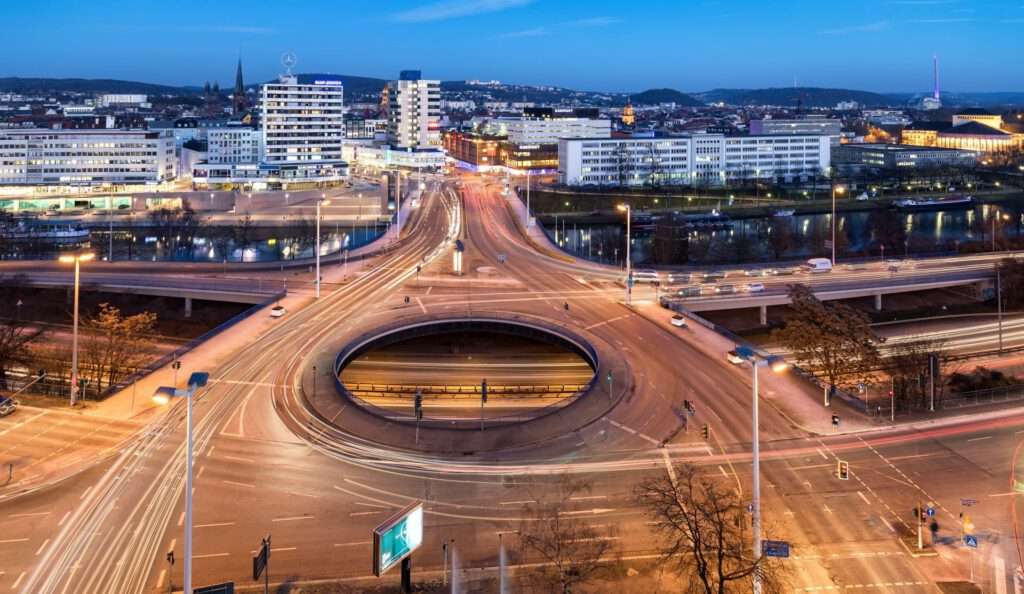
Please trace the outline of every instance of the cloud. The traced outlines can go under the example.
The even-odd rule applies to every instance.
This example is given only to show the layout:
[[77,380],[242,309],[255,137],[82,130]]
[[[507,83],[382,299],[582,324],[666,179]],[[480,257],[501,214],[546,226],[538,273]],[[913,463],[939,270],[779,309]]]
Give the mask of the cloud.
[[393,14],[392,19],[402,22],[417,22],[438,21],[500,11],[523,6],[529,4],[534,0],[445,0],[431,4]]
[[542,27],[533,28],[524,30],[505,33],[498,36],[500,38],[522,38],[546,36],[550,34],[547,28]]
[[606,16],[596,16],[572,21],[568,23],[570,26],[581,27],[601,27],[619,23],[623,21],[619,18]]
[[839,28],[827,29],[819,31],[819,35],[838,36],[862,33],[868,33],[879,32],[888,29],[891,25],[890,21],[884,20],[875,22]]

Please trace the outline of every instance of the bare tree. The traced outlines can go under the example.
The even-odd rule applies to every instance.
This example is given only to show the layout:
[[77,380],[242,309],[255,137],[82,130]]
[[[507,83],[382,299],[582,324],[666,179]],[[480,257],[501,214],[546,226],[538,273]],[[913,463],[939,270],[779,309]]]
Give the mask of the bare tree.
[[[931,354],[941,354],[946,343],[941,340],[904,341],[893,345],[889,350],[886,362],[893,377],[897,377],[895,399],[908,406],[915,405],[924,406],[929,397],[929,376],[931,364]],[[944,385],[941,372],[943,360],[940,356],[938,363],[938,376],[934,379],[937,399],[941,399]]]
[[99,306],[99,312],[85,321],[86,336],[83,347],[84,377],[88,378],[98,391],[115,384],[126,377],[145,361],[152,351],[152,343],[149,336],[154,330],[157,317],[153,312],[145,312],[129,316],[123,316],[117,307],[104,303]]
[[[19,312],[13,317],[6,317],[0,318],[0,388],[7,389],[7,375],[11,368],[18,365],[26,366],[31,362],[30,345],[44,334],[43,329],[27,323],[20,318],[20,305]],[[0,301],[11,305],[20,304],[22,296],[18,276],[10,279],[0,278]],[[7,311],[15,309],[11,307]]]
[[747,529],[749,519],[736,491],[717,482],[713,477],[699,474],[696,467],[678,463],[671,472],[648,477],[635,488],[635,495],[654,523],[654,529],[663,544],[662,551],[664,562],[674,568],[679,576],[679,592],[686,594],[721,594],[752,591],[755,576],[760,577],[764,594],[774,594],[788,591],[783,566],[771,562],[765,557],[754,558]]
[[579,515],[570,513],[571,500],[590,491],[590,484],[567,475],[561,475],[554,484],[537,482],[532,483],[528,489],[534,502],[526,507],[527,517],[522,521],[519,533],[521,547],[525,555],[535,555],[540,557],[543,563],[542,569],[534,576],[540,580],[545,591],[569,594],[578,586],[582,585],[599,576],[613,556],[613,540],[608,536],[600,536],[592,526],[581,519]]

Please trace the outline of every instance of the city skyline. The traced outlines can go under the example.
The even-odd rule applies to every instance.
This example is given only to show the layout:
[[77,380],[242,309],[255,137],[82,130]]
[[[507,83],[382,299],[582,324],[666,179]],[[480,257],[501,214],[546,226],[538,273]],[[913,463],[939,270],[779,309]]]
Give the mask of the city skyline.
[[[943,89],[952,92],[1016,91],[1021,67],[991,57],[1018,54],[1024,44],[1014,32],[1024,20],[1024,5],[1009,0],[980,4],[957,0],[878,0],[821,11],[810,1],[798,1],[785,14],[747,2],[705,2],[683,7],[659,0],[634,3],[626,14],[621,3],[607,1],[554,3],[547,0],[447,0],[439,2],[392,2],[384,11],[359,0],[340,9],[318,2],[276,11],[270,3],[257,2],[253,11],[231,2],[214,5],[140,6],[122,2],[110,13],[93,11],[64,0],[52,0],[49,5],[61,17],[36,28],[37,7],[19,6],[8,9],[12,45],[20,50],[4,76],[108,78],[175,85],[200,85],[208,79],[229,87],[235,59],[242,57],[249,82],[271,80],[282,70],[278,58],[288,50],[298,55],[297,72],[319,72],[387,78],[404,68],[416,67],[432,78],[444,80],[481,79],[598,91],[631,92],[663,86],[696,93],[716,88],[752,88],[802,86],[851,88],[865,91],[927,93],[931,88],[931,59],[936,53],[941,59]],[[83,28],[95,34],[77,35]]]

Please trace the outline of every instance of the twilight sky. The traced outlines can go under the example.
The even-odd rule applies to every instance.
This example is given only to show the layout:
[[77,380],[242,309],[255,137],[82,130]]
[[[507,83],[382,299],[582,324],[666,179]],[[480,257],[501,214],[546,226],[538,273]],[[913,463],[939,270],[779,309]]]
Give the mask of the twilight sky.
[[5,3],[3,15],[7,52],[0,76],[33,76],[113,78],[159,83],[200,85],[206,80],[218,80],[223,87],[233,81],[235,59],[242,57],[247,82],[264,81],[280,73],[280,54],[290,50],[298,56],[297,72],[323,72],[391,78],[401,69],[422,69],[425,76],[447,80],[476,78],[597,90],[636,91],[659,86],[694,92],[719,87],[746,88],[794,85],[843,87],[877,91],[927,91],[931,85],[931,55],[940,55],[942,88],[952,91],[1022,91],[1024,80],[1024,0],[569,0],[98,0],[37,0]]

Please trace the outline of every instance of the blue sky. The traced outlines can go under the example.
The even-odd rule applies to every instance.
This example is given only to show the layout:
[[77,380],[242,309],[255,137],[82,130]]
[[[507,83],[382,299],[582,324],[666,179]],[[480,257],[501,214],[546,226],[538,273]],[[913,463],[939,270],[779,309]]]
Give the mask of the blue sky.
[[799,85],[843,87],[879,91],[925,91],[931,86],[931,55],[940,55],[944,89],[959,91],[1024,91],[1024,0],[790,0],[786,2],[745,0],[247,0],[98,0],[38,0],[6,3],[3,11],[7,53],[0,76],[104,77],[173,84],[232,83],[235,59],[242,57],[248,82],[268,79],[280,72],[280,54],[292,50],[298,57],[297,71],[392,77],[401,69],[422,69],[427,77],[449,80],[476,78],[601,90],[635,91],[658,86],[696,92],[718,87],[762,87]]

